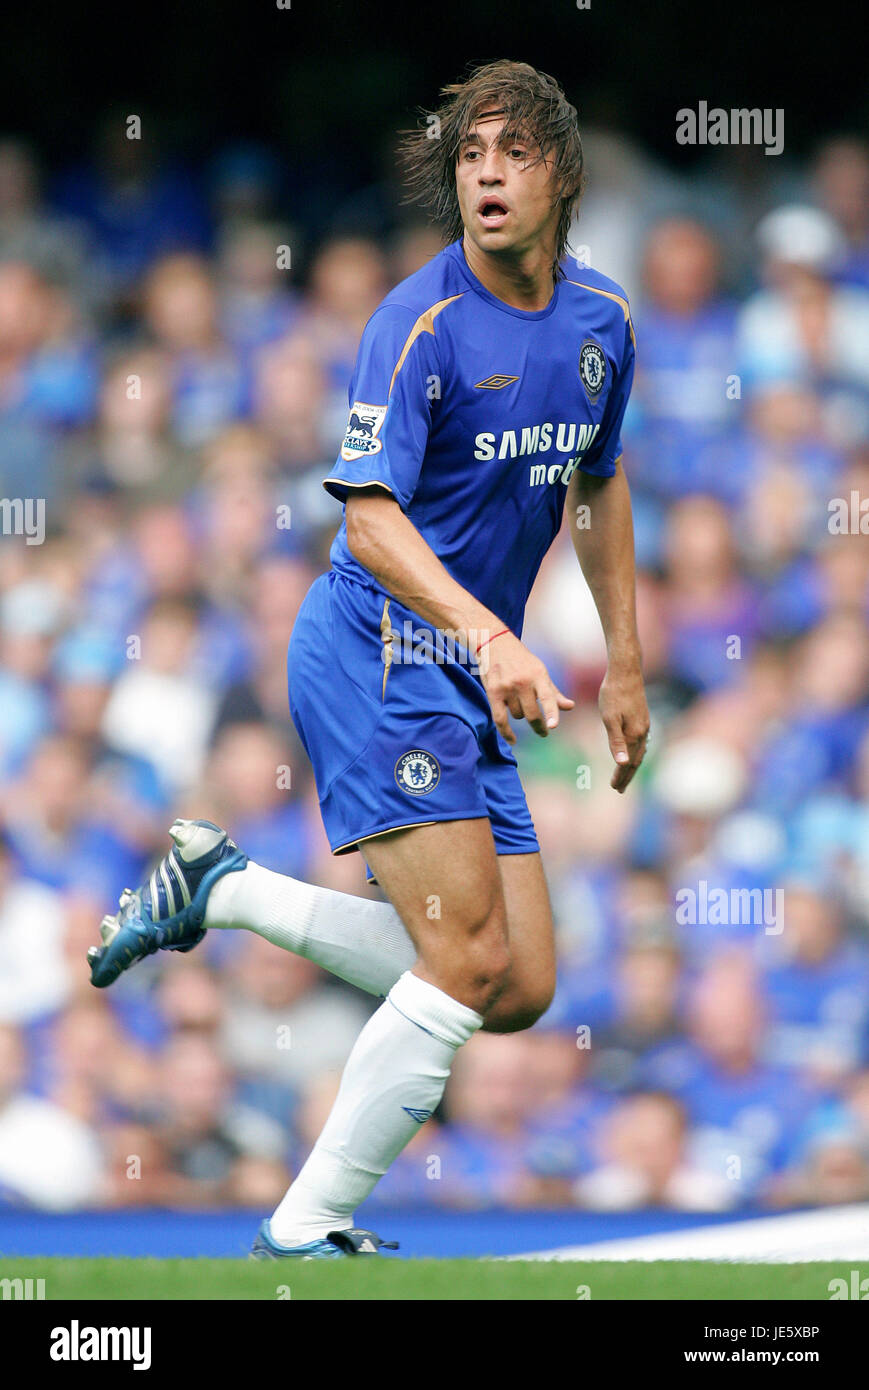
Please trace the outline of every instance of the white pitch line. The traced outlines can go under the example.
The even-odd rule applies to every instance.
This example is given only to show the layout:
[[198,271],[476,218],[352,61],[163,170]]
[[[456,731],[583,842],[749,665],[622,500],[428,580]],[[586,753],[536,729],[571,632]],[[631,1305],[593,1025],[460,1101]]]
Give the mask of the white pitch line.
[[617,1261],[700,1260],[729,1262],[788,1263],[824,1261],[869,1262],[869,1203],[769,1217],[610,1241],[603,1241],[514,1256],[509,1259],[565,1261]]

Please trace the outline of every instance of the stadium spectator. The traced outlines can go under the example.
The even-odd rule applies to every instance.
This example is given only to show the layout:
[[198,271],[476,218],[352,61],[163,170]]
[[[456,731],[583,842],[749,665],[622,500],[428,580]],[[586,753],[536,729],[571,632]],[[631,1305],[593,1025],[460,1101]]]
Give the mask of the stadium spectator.
[[232,1058],[236,1073],[251,1082],[268,1081],[284,1093],[285,1115],[295,1088],[321,1073],[340,1070],[370,1010],[363,999],[325,982],[322,972],[311,963],[288,952],[278,951],[261,937],[252,934],[244,940],[234,962],[221,1035],[225,1055]]
[[49,1016],[65,1002],[69,988],[69,977],[61,951],[64,928],[64,911],[61,897],[46,885],[30,881],[16,874],[11,844],[0,827],[0,1022],[24,1024]]
[[94,765],[93,751],[86,742],[69,735],[49,733],[36,745],[20,777],[16,780],[6,814],[7,833],[20,871],[31,879],[57,889],[90,888],[95,894],[104,893],[123,875],[137,868],[142,859],[129,828],[103,824],[93,812],[88,792]]
[[639,485],[665,497],[708,488],[711,481],[703,474],[704,448],[712,440],[732,431],[739,417],[734,398],[736,305],[720,291],[720,253],[714,238],[702,225],[687,219],[668,219],[653,228],[646,242],[644,268],[645,296],[638,310],[643,326],[643,350],[638,364],[628,432],[636,456],[635,473]]
[[547,1206],[571,1205],[575,1200],[576,1178],[592,1169],[597,1159],[600,1133],[613,1101],[596,1079],[601,1032],[580,1023],[572,1029],[556,1020],[528,1034],[528,1067],[531,1093],[524,1128],[524,1173],[514,1195],[515,1204]]
[[577,1182],[576,1195],[580,1204],[599,1210],[627,1210],[639,1207],[669,1207],[690,1211],[725,1211],[738,1202],[738,1186],[724,1175],[714,1174],[693,1164],[688,1149],[689,1131],[687,1117],[683,1108],[673,1096],[661,1093],[647,1093],[624,1099],[606,1122],[601,1144],[603,1163]]
[[628,944],[614,964],[614,1008],[611,1022],[595,1034],[592,1077],[599,1087],[615,1091],[626,1091],[636,1088],[645,1056],[682,1039],[680,1013],[681,956],[674,939],[648,932]]
[[156,344],[166,353],[170,365],[173,429],[183,445],[196,447],[208,441],[223,425],[244,411],[249,388],[239,359],[221,336],[217,295],[210,266],[206,261],[189,254],[174,254],[155,264],[147,280],[144,297],[144,317]]
[[[149,760],[165,785],[177,793],[186,789],[201,774],[215,709],[215,695],[191,670],[196,629],[196,612],[187,600],[167,596],[154,603],[147,612],[141,633],[130,634],[128,669],[117,680],[103,718],[103,734],[110,747]],[[164,718],[165,709],[172,709],[171,723]]]
[[457,1206],[476,1207],[521,1204],[525,1185],[524,1119],[532,1099],[532,1074],[527,1064],[530,1043],[523,1033],[504,1037],[478,1033],[457,1058],[447,1086],[444,1102],[449,1119],[442,1160],[443,1184],[439,1198]]
[[817,153],[812,171],[815,193],[821,205],[837,222],[846,242],[843,261],[838,268],[838,279],[869,289],[869,148],[864,140],[847,136],[826,142]]
[[704,495],[676,501],[668,516],[665,546],[670,635],[669,662],[676,674],[699,691],[734,681],[740,664],[728,655],[728,637],[739,636],[741,656],[747,655],[757,626],[751,586],[739,569],[732,521],[723,505]]
[[849,939],[844,931],[843,907],[829,883],[821,889],[799,881],[784,885],[784,932],[770,941],[780,948],[766,973],[765,988],[771,1015],[768,1051],[769,1058],[832,1086],[859,1066],[862,1039],[869,1027],[869,952],[865,939]]
[[218,257],[218,272],[220,287],[220,319],[226,339],[239,353],[249,354],[290,332],[301,310],[299,297],[292,287],[292,266],[294,243],[298,252],[297,235],[284,226],[247,220],[228,224],[221,235]]
[[208,1039],[196,1032],[184,1031],[172,1037],[161,1057],[157,1110],[156,1136],[167,1156],[166,1205],[195,1206],[226,1201],[232,1193],[235,1169],[243,1159],[251,1157],[280,1161],[285,1141],[281,1126],[261,1112],[236,1101],[231,1072]]
[[702,970],[688,1001],[689,1042],[682,1047],[672,1047],[648,1058],[643,1082],[657,1090],[666,1090],[683,1104],[692,1132],[692,1159],[712,1181],[731,1181],[734,1202],[746,1203],[758,1195],[766,1179],[786,1165],[790,1148],[820,1093],[805,1076],[797,1076],[765,1059],[766,1007],[758,978],[743,951],[729,951]]
[[93,480],[122,491],[124,498],[135,504],[176,498],[188,492],[196,476],[195,461],[189,449],[184,447],[172,428],[172,376],[168,355],[152,348],[138,347],[113,354],[106,363],[95,427],[69,443],[63,457],[81,487]]
[[54,207],[85,226],[92,244],[95,269],[103,286],[102,297],[107,310],[130,311],[138,280],[158,256],[177,251],[203,251],[211,238],[207,214],[195,184],[186,171],[166,165],[155,120],[146,112],[133,117],[117,109],[108,113],[98,129],[91,160],[69,169],[57,180],[53,193]]
[[762,220],[756,234],[764,265],[766,284],[741,310],[738,328],[738,354],[748,389],[783,379],[796,382],[805,389],[823,391],[825,426],[830,438],[846,445],[869,439],[869,294],[858,286],[838,285],[833,277],[844,252],[844,239],[832,219],[814,208],[791,205],[780,208]]
[[[327,459],[326,428],[337,426],[338,410],[335,391],[331,392],[331,405],[327,404],[328,392],[327,379],[320,353],[323,346],[306,332],[300,331],[267,347],[259,355],[254,366],[253,411],[256,422],[268,435],[274,445],[281,471],[292,477]],[[341,413],[346,416],[346,399],[341,399]]]
[[23,1037],[12,1025],[2,1023],[0,1027],[0,1201],[30,1205],[56,1211],[70,1210],[98,1204],[103,1198],[105,1165],[97,1135],[90,1126],[56,1105],[29,1093],[25,1086],[27,1053]]
[[43,179],[35,153],[25,142],[3,138],[0,142],[0,262],[24,262],[80,296],[89,290],[89,266],[86,256],[87,246],[83,228],[70,219],[58,218],[43,201]]
[[254,860],[278,871],[296,876],[302,872],[308,853],[305,812],[293,790],[289,746],[278,730],[263,722],[237,720],[224,726],[213,745],[204,790],[206,798],[212,797],[217,819],[233,826],[233,835],[250,847],[247,851]]

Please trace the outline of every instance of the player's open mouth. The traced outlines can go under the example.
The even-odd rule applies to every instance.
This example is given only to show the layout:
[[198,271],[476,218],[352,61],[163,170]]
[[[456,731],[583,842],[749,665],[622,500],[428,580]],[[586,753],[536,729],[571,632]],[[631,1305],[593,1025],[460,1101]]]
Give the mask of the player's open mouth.
[[502,225],[508,214],[507,206],[499,199],[494,197],[486,197],[479,202],[477,212],[482,222],[488,227],[498,227]]

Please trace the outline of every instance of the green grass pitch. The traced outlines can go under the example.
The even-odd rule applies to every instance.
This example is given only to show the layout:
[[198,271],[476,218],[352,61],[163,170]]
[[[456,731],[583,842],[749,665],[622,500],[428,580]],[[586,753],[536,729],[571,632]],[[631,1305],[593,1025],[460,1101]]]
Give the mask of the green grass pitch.
[[378,1301],[431,1300],[629,1300],[829,1300],[829,1281],[842,1275],[841,1264],[819,1262],[799,1264],[743,1264],[700,1261],[620,1262],[561,1262],[478,1260],[409,1260],[387,1257],[348,1259],[344,1261],[259,1263],[243,1260],[197,1259],[6,1259],[0,1256],[0,1280],[45,1279],[45,1300],[374,1300]]

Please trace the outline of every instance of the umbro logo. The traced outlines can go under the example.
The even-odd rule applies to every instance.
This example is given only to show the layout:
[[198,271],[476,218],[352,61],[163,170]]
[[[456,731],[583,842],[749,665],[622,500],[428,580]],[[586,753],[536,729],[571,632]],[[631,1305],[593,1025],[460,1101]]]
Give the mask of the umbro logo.
[[482,389],[499,390],[514,382],[518,381],[520,377],[501,374],[495,374],[476,384],[474,389]]
[[405,1106],[401,1108],[420,1124],[424,1123],[431,1116],[433,1112],[429,1110],[412,1108]]

